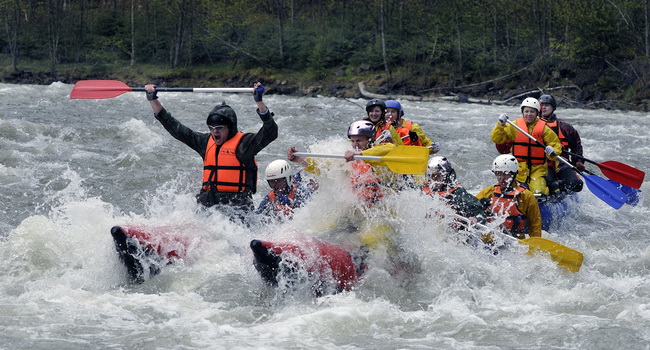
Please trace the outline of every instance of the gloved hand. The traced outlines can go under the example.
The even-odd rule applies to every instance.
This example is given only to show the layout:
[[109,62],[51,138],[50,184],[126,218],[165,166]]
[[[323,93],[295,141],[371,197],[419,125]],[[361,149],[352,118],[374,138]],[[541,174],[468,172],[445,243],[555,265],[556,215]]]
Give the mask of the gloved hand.
[[[154,100],[158,99],[157,94],[157,90],[152,91],[154,92],[148,92],[147,90],[146,94],[147,100],[151,101]],[[157,89],[157,85],[153,85],[155,86],[153,87]]]
[[575,166],[577,168],[581,171],[586,171],[586,169],[583,162],[581,161],[576,161]]
[[545,149],[545,153],[550,156],[550,155],[554,155],[555,153],[554,148],[551,146],[546,146]]
[[389,130],[383,130],[381,134],[381,136],[385,141],[392,142],[392,136]]
[[412,142],[414,143],[418,141],[419,138],[416,132],[412,131],[409,132],[409,137],[411,141]]
[[392,135],[391,135],[389,130],[383,130],[381,134],[374,142],[374,144],[380,144],[383,142],[392,142]]
[[264,86],[260,83],[256,83],[260,85],[258,85],[254,87],[254,93],[253,91],[254,97],[254,101],[256,102],[260,102],[262,101],[262,97],[265,90]]
[[430,153],[436,153],[440,151],[440,147],[439,143],[435,142],[431,142],[433,143],[429,146],[430,150]]
[[508,116],[505,114],[501,114],[498,119],[499,123],[500,121],[501,126],[505,126],[506,125],[508,120]]
[[280,204],[290,206],[291,202],[291,201],[287,196],[282,194],[278,194],[277,197]]

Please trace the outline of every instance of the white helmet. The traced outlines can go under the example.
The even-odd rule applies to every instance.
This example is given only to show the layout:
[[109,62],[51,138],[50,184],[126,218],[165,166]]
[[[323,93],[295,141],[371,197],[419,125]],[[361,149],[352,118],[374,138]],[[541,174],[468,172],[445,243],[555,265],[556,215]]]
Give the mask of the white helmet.
[[517,173],[519,168],[517,159],[511,154],[504,154],[495,158],[493,162],[492,169],[493,172],[500,172]]
[[265,180],[272,180],[277,179],[286,178],[287,184],[291,183],[290,182],[291,172],[291,167],[289,163],[285,160],[280,159],[269,163],[265,170]]
[[450,163],[446,157],[440,156],[433,156],[428,162],[428,173],[433,174],[445,174],[452,173],[453,169]]
[[371,122],[367,120],[360,120],[351,123],[348,129],[347,133],[348,137],[358,135],[367,136],[372,141],[376,135],[376,130],[375,125]]
[[539,101],[537,99],[530,97],[529,97],[525,99],[524,100],[521,105],[522,112],[524,107],[529,107],[535,109],[539,112],[541,110]]

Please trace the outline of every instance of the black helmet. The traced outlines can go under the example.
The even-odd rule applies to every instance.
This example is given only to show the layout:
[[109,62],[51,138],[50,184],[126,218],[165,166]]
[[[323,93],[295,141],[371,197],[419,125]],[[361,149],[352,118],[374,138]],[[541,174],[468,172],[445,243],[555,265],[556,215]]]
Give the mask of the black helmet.
[[227,125],[230,130],[228,137],[232,137],[237,131],[237,117],[235,111],[228,105],[223,101],[222,104],[215,106],[210,112],[206,121],[206,125]]
[[369,112],[373,109],[373,107],[377,106],[381,107],[382,111],[382,115],[383,114],[386,107],[385,103],[383,100],[379,99],[373,99],[369,101],[368,101],[366,105],[366,111]]
[[554,110],[557,108],[557,104],[553,96],[549,95],[542,95],[541,97],[540,95],[539,102],[542,104],[551,104]]

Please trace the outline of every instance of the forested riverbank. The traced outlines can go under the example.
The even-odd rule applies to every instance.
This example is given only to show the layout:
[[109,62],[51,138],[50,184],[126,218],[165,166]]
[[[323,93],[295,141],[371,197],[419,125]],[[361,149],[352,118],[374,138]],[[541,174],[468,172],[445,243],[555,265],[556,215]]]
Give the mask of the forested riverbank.
[[153,82],[163,86],[212,87],[223,86],[248,86],[257,79],[268,85],[270,94],[317,95],[344,97],[361,96],[360,81],[374,94],[430,100],[442,97],[459,101],[515,103],[524,95],[538,96],[541,92],[555,94],[565,106],[649,111],[650,39],[648,1],[570,0],[519,1],[499,0],[487,3],[464,0],[441,2],[423,0],[319,1],[291,0],[249,2],[240,1],[183,0],[172,3],[161,0],[82,0],[72,3],[59,0],[29,2],[10,0],[0,3],[0,20],[6,30],[0,33],[2,81],[12,83],[46,84],[56,81],[71,83],[85,79],[116,79],[133,86]]

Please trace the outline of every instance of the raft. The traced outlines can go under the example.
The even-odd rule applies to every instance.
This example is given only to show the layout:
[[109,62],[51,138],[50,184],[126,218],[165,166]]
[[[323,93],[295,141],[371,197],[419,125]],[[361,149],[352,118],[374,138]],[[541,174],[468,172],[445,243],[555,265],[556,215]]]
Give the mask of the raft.
[[572,216],[579,204],[579,197],[574,193],[559,192],[561,193],[550,195],[542,195],[536,194],[542,219],[542,229],[546,231],[550,230],[552,226],[557,226],[566,218]]
[[272,286],[292,287],[298,284],[308,284],[314,296],[333,294],[352,289],[358,282],[361,276],[367,268],[365,261],[368,251],[363,249],[354,249],[312,238],[304,238],[293,242],[281,242],[257,240],[251,240],[250,246],[254,256],[254,265],[265,283]]
[[111,234],[114,240],[115,247],[121,261],[126,268],[130,281],[133,283],[139,284],[152,277],[160,273],[162,267],[184,257],[190,242],[186,237],[178,235],[176,230],[166,227],[119,226],[114,226],[111,230]]

